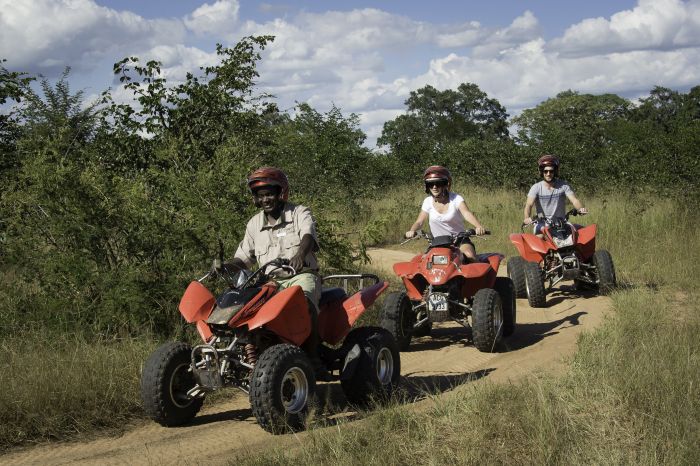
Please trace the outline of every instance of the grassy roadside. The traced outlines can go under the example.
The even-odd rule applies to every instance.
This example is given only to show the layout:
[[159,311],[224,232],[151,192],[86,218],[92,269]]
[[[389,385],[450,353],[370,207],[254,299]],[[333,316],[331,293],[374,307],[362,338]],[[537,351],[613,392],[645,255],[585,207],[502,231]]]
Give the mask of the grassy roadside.
[[15,445],[78,437],[102,429],[124,428],[125,423],[141,415],[142,411],[138,397],[140,368],[145,356],[153,350],[155,343],[147,337],[107,341],[91,340],[79,334],[34,334],[2,339],[0,349],[4,356],[0,362],[0,373],[2,377],[2,391],[0,397],[0,451]]

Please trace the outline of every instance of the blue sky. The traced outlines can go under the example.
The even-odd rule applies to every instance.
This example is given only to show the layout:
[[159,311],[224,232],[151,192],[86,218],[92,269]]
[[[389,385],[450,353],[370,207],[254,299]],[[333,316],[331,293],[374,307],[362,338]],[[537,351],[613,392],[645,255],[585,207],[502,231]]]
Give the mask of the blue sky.
[[385,122],[401,113],[409,92],[429,84],[439,89],[455,88],[463,82],[472,82],[504,105],[512,116],[567,88],[594,94],[612,92],[632,99],[646,94],[655,84],[683,91],[700,83],[700,0],[535,1],[344,1],[256,2],[241,0],[0,0],[0,58],[7,58],[7,68],[57,78],[66,66],[72,66],[70,81],[73,89],[84,89],[88,95],[96,95],[111,85],[116,99],[128,99],[112,79],[112,63],[128,55],[163,61],[163,74],[171,83],[182,79],[187,72],[215,62],[214,46],[218,41],[229,46],[248,34],[271,34],[277,37],[264,53],[260,67],[259,90],[274,93],[281,108],[292,111],[296,102],[307,102],[322,113],[335,104],[345,113],[358,113],[371,147]]

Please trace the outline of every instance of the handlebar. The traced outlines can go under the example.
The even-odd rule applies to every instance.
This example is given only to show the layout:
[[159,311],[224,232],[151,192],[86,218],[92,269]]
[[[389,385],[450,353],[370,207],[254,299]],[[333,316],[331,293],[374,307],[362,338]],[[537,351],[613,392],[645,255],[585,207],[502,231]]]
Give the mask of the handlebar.
[[[431,243],[434,238],[432,234],[421,231],[423,230],[418,230],[414,233],[417,233],[412,237],[407,239],[399,244],[402,245],[419,238],[426,238]],[[456,234],[451,235],[453,238],[453,242],[455,241],[473,236],[483,236],[477,234],[475,229],[468,229],[464,231]],[[486,229],[482,235],[491,235],[491,231]]]
[[[547,218],[542,214],[540,213],[531,217],[530,218],[530,223],[521,223],[521,232],[525,227],[537,222],[551,223],[552,218]],[[586,215],[587,212],[582,212],[575,208],[572,209],[565,213],[565,218],[568,222],[570,216]]]
[[[291,262],[287,259],[281,258],[276,258],[262,265],[246,279],[244,283],[237,287],[233,283],[233,275],[225,266],[223,268],[229,276],[227,281],[232,288],[237,288],[244,289],[260,280],[260,277],[264,275],[267,276],[270,274],[265,271],[270,267],[274,267],[272,271],[279,269],[285,270],[292,275],[296,275],[297,273],[296,269],[288,264]],[[197,281],[201,282],[212,276],[218,276],[223,274],[216,270],[211,270]]]

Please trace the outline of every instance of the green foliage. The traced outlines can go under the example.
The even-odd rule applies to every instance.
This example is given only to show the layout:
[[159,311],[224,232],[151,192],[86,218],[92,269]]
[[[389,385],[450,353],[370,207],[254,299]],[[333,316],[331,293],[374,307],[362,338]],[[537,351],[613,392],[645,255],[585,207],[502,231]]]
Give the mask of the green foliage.
[[377,144],[389,146],[392,155],[402,166],[401,174],[411,174],[415,172],[415,165],[422,166],[431,165],[435,157],[439,158],[447,146],[470,139],[508,141],[507,113],[504,107],[495,99],[490,98],[473,83],[463,83],[455,90],[439,91],[429,85],[410,93],[410,97],[406,101],[407,113],[385,123],[382,134]]
[[[12,170],[16,169],[17,163],[16,142],[20,137],[22,129],[21,125],[18,120],[17,110],[11,107],[7,112],[3,111],[0,112],[0,153],[2,156],[0,159],[0,184],[5,185],[3,181],[9,174]],[[0,106],[7,105],[9,108],[11,102],[19,103],[25,98],[31,82],[35,79],[20,72],[11,72],[1,65],[7,61],[1,58],[0,63]]]

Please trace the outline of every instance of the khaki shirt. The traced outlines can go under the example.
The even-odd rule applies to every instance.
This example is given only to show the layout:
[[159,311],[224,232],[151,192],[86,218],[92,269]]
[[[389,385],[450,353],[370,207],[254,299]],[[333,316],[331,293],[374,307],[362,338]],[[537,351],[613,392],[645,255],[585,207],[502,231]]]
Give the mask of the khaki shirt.
[[[249,267],[256,263],[260,265],[278,258],[290,259],[296,255],[300,247],[301,238],[306,234],[310,234],[316,243],[314,248],[305,258],[305,271],[318,271],[318,264],[314,251],[318,250],[318,241],[313,217],[309,208],[304,206],[292,204],[287,202],[275,224],[267,224],[267,219],[263,211],[253,216],[247,224],[244,236],[236,252],[234,257],[240,259]],[[282,272],[272,274],[278,277],[283,277],[287,274]]]

